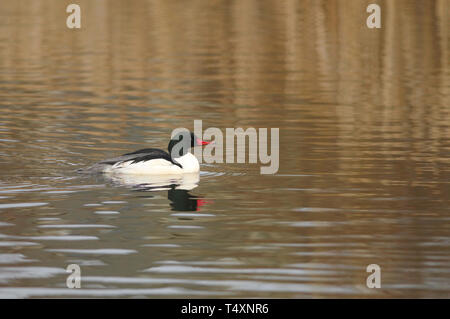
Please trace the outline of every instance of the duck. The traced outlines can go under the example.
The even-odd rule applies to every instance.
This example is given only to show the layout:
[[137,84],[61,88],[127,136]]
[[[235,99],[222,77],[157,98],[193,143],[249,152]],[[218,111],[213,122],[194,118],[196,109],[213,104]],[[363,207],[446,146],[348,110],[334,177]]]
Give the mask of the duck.
[[98,162],[89,167],[78,171],[82,173],[102,173],[123,174],[146,175],[174,175],[198,173],[200,170],[200,165],[197,159],[191,152],[192,147],[210,144],[211,142],[204,141],[196,136],[193,132],[187,131],[183,131],[172,135],[168,145],[168,152],[161,149],[153,148],[147,148],[124,154],[120,156]]

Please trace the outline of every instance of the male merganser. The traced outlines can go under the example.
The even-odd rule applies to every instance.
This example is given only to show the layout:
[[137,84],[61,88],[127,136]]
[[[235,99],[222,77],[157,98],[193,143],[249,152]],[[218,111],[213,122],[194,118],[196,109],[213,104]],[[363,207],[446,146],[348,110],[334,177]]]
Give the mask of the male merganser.
[[142,149],[134,152],[125,154],[115,158],[105,160],[95,164],[92,166],[80,171],[87,173],[100,173],[141,174],[149,174],[156,175],[194,173],[199,172],[200,168],[198,160],[190,151],[192,147],[210,144],[210,142],[203,141],[195,136],[192,132],[182,132],[175,135],[170,141],[168,145],[168,153],[161,149],[151,148]]

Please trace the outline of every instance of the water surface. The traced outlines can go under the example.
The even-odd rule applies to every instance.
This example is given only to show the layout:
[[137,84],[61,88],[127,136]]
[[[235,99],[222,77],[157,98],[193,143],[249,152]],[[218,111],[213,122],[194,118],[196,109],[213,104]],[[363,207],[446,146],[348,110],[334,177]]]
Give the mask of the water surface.
[[[0,297],[289,297],[449,297],[450,289],[450,99],[448,1],[381,1],[383,28],[372,31],[365,26],[367,1],[189,1],[78,1],[82,9],[82,29],[73,31],[65,27],[65,2],[53,0],[1,1],[0,11]],[[192,128],[194,119],[203,119],[203,127],[280,128],[280,169],[276,175],[260,175],[259,164],[204,164],[198,180],[186,187],[154,187],[139,181],[80,175],[74,171],[99,160],[146,147],[166,148],[171,130],[177,127]],[[82,289],[66,289],[67,265],[78,264],[82,270]],[[381,265],[382,289],[368,289],[366,283],[368,264]]]

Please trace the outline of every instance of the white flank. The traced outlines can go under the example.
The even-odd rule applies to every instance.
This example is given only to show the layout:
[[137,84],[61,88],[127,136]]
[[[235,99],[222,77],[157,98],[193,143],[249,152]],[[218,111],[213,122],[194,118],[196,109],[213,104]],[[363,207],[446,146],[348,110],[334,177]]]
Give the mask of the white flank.
[[164,159],[155,159],[133,163],[133,161],[120,162],[113,165],[113,166],[106,169],[105,172],[125,174],[150,175],[181,174],[188,173],[192,173],[199,172],[200,168],[198,161],[195,156],[188,152],[187,154],[181,157],[175,159],[178,163],[182,165],[183,169]]

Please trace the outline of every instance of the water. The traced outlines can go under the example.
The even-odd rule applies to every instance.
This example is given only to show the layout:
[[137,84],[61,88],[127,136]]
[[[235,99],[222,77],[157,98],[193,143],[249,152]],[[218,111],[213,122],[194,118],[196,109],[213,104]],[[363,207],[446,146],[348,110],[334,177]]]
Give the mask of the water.
[[[367,1],[336,2],[318,1],[214,1],[189,3],[170,1],[76,1],[82,7],[82,30],[66,29],[65,3],[57,0],[0,2],[0,297],[377,297],[450,297],[450,192],[449,1],[389,1],[382,4],[382,30],[369,30],[365,25]],[[203,127],[280,127],[280,169],[276,175],[260,175],[259,164],[203,164],[199,181],[173,181],[190,187],[176,189],[139,187],[131,180],[113,180],[100,176],[81,176],[74,171],[103,159],[145,147],[166,148],[171,130],[177,127],[192,128],[194,119],[203,119]],[[77,263],[82,269],[82,289],[66,289],[66,266]],[[368,264],[379,264],[382,272],[382,289],[368,289],[366,283]]]

